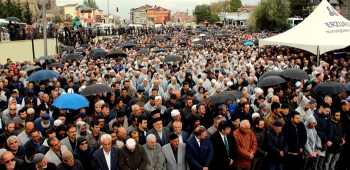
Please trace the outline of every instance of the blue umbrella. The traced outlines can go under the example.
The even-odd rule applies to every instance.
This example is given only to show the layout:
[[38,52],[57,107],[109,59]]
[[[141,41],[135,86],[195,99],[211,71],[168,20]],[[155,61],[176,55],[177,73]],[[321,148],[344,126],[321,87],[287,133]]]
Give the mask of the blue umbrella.
[[253,42],[249,41],[248,41],[243,44],[246,46],[253,46],[255,44]]
[[58,76],[61,75],[56,72],[51,70],[42,70],[38,71],[30,75],[26,81],[36,81],[45,80],[56,77],[60,77]]
[[63,94],[58,97],[53,103],[52,105],[57,107],[60,109],[70,109],[77,110],[81,108],[88,107],[89,105],[89,101],[83,96],[82,95],[73,93],[74,94]]

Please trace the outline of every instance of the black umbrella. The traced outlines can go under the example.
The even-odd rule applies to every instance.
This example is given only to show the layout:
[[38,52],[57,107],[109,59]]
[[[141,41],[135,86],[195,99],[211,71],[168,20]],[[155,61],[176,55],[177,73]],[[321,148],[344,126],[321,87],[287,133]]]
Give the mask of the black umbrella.
[[195,41],[194,44],[203,44],[203,45],[207,44],[207,41],[203,40],[197,40],[199,41]]
[[259,77],[259,80],[261,80],[267,77],[272,76],[281,76],[281,72],[279,71],[272,70],[272,71],[265,72],[264,74]]
[[236,91],[225,91],[221,92],[210,97],[206,102],[209,103],[223,103],[227,101],[228,100],[235,101],[235,100],[240,98],[244,95],[240,92]]
[[224,36],[222,34],[219,34],[215,35],[215,38],[222,38]]
[[71,46],[67,46],[62,49],[64,51],[73,51],[75,48]]
[[159,41],[165,41],[167,39],[163,37],[157,37],[156,40]]
[[69,54],[62,58],[65,60],[78,60],[83,58],[83,56],[76,54],[73,53]]
[[165,45],[164,48],[174,48],[174,46],[172,45]]
[[141,55],[142,54],[149,53],[147,54],[151,53],[149,50],[145,49],[142,49],[139,51]]
[[260,81],[257,85],[257,86],[261,87],[268,86],[272,86],[278,84],[284,83],[287,81],[281,77],[277,76],[270,76],[268,77],[267,77],[261,80]]
[[100,50],[105,51],[101,48],[94,48],[96,49],[92,50],[92,54],[93,53],[97,51],[102,51]]
[[166,50],[164,49],[159,49],[161,48],[154,50],[153,52],[157,53],[162,52],[166,52]]
[[52,63],[46,66],[49,68],[54,67],[60,67],[64,66],[60,63]]
[[28,72],[36,70],[40,70],[43,68],[39,66],[31,66],[27,68],[24,70]]
[[186,39],[188,38],[184,36],[180,36],[177,38],[182,39]]
[[90,47],[90,45],[88,44],[82,44],[81,47]]
[[135,46],[137,46],[133,43],[127,43],[122,46],[125,48],[131,48]]
[[39,60],[47,60],[56,59],[52,56],[42,56],[37,59]]
[[345,86],[338,82],[322,82],[320,83],[319,83],[311,89],[314,91],[320,94],[337,94],[342,92],[346,92],[347,90]]
[[228,34],[223,34],[223,37],[230,37],[232,35]]
[[80,94],[85,96],[90,95],[91,95],[107,92],[112,92],[112,89],[109,87],[103,84],[92,84],[94,85],[90,85],[85,88]]
[[15,17],[8,17],[4,20],[11,21],[21,22],[21,20],[19,18]]
[[122,57],[126,57],[127,55],[124,51],[118,50],[114,50],[106,55],[108,56],[106,57],[116,58],[120,56]]
[[177,50],[178,52],[181,51],[187,51],[189,49],[185,48],[181,48]]
[[120,43],[113,44],[117,47],[123,47],[123,44],[121,43]]
[[157,45],[155,44],[148,44],[147,47],[150,48],[157,47]]
[[96,57],[103,57],[107,56],[108,53],[107,52],[103,50],[98,50],[100,51],[97,51],[91,54],[91,56]]
[[285,70],[280,74],[284,77],[287,77],[291,79],[298,79],[296,80],[308,79],[310,78],[307,73],[303,70],[294,68],[289,68]]
[[137,49],[141,49],[145,47],[140,46],[135,46],[132,48]]
[[171,40],[173,38],[170,36],[164,36],[164,38],[168,39],[166,40]]
[[164,62],[169,62],[180,61],[184,61],[180,56],[176,55],[170,55],[166,57],[163,61]]
[[183,45],[187,45],[189,43],[185,42],[181,42],[178,44]]
[[202,47],[202,44],[195,44],[190,47],[198,48],[196,47]]
[[84,48],[79,48],[74,50],[77,52],[83,52],[84,50]]

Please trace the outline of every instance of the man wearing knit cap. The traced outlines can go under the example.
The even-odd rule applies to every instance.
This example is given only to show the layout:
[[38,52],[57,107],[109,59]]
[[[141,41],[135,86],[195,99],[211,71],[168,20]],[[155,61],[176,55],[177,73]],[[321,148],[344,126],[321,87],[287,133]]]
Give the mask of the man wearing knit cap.
[[170,122],[169,120],[169,122],[166,127],[168,127],[172,132],[173,128],[172,129],[173,122],[177,121],[181,121],[182,118],[179,110],[177,109],[175,109],[171,111],[171,116],[172,118]]
[[66,169],[73,170],[83,170],[84,168],[82,164],[78,159],[74,159],[73,154],[69,151],[67,151],[62,154],[62,163],[61,163],[57,166],[56,170],[68,170]]
[[42,137],[47,137],[45,136],[45,132],[48,128],[49,129],[53,126],[54,120],[49,114],[45,113],[39,118],[38,118],[34,121],[34,125],[36,129],[40,131],[40,133],[44,136]]
[[26,170],[56,170],[56,165],[52,163],[48,162],[47,161],[47,160],[43,154],[41,153],[39,153],[35,155],[32,162],[35,164],[33,165]]
[[128,119],[125,114],[124,110],[120,110],[118,111],[117,111],[115,115],[115,119],[111,120],[108,125],[109,125],[109,128],[112,129],[113,129],[112,126],[114,122],[119,122],[120,126],[118,127],[122,127],[127,128],[129,127]]
[[136,143],[134,139],[129,139],[125,142],[127,143],[120,149],[119,153],[119,157],[118,162],[121,170],[128,170],[132,169],[133,170],[138,170],[136,169],[142,170],[146,169],[148,160],[148,156],[144,149],[142,145]]
[[95,169],[104,170],[119,170],[119,166],[117,160],[118,160],[119,150],[117,147],[113,146],[112,145],[112,138],[109,134],[105,134],[101,136],[102,148],[99,149],[94,152],[92,161],[92,165]]
[[146,138],[147,143],[143,145],[144,149],[148,156],[148,161],[146,170],[147,169],[162,169],[164,162],[164,156],[161,150],[161,148],[160,144],[156,142],[156,136],[153,134],[149,134]]
[[185,156],[186,148],[186,144],[182,143],[179,142],[179,136],[176,134],[171,134],[169,137],[169,139],[170,143],[163,146],[162,149],[165,159],[165,166],[167,170],[184,170],[189,169],[186,159],[186,154]]
[[270,130],[266,132],[266,136],[267,152],[267,159],[268,169],[276,169],[281,170],[283,169],[283,165],[284,159],[288,152],[288,146],[284,135],[282,131],[282,129],[283,123],[277,120],[273,122],[273,128]]

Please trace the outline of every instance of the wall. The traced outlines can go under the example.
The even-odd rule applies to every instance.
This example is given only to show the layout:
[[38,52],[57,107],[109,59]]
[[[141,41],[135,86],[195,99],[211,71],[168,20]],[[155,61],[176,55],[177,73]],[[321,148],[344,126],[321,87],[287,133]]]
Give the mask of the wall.
[[[31,40],[20,40],[22,41],[1,42],[0,45],[0,63],[4,64],[5,63],[7,58],[12,58],[10,59],[14,62],[16,61],[33,60],[32,45]],[[35,57],[38,58],[44,55],[44,44],[42,39],[36,39],[38,40],[34,40],[35,53]],[[48,55],[52,55],[56,53],[56,43],[55,39],[47,39],[47,47]]]

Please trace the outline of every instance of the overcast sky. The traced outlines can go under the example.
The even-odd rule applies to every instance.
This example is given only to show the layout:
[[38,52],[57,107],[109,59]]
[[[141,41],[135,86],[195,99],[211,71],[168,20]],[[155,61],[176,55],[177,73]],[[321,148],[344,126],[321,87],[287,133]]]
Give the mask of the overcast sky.
[[[114,14],[121,17],[121,19],[124,19],[129,18],[129,12],[131,8],[136,8],[142,6],[146,4],[153,6],[155,5],[163,7],[167,9],[171,10],[172,14],[176,12],[184,12],[188,9],[189,13],[191,14],[196,5],[203,4],[210,4],[211,2],[215,2],[219,0],[175,0],[171,1],[167,0],[109,0],[109,5],[110,13]],[[75,3],[82,4],[83,0],[56,0],[57,5],[59,6],[63,6],[67,4],[73,4]],[[107,13],[107,0],[95,0],[97,3],[100,9],[104,10],[104,13]],[[259,0],[241,0],[243,5],[246,4],[256,5]],[[116,7],[118,7],[119,12],[116,12]]]

